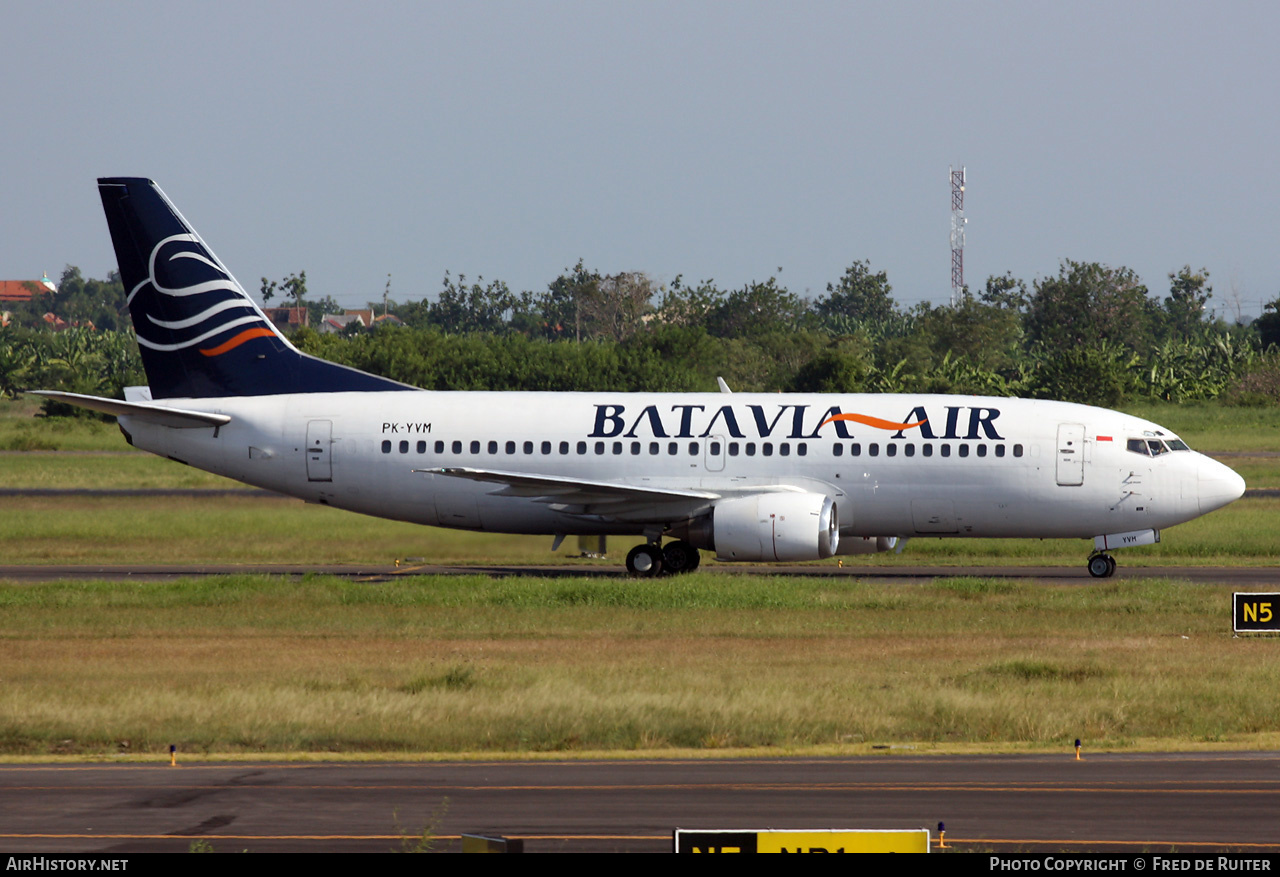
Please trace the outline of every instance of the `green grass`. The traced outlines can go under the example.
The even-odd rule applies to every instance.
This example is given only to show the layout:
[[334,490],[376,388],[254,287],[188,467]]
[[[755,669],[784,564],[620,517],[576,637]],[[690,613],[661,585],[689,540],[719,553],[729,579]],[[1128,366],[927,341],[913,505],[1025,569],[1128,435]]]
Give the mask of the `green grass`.
[[117,424],[89,417],[49,418],[40,414],[40,397],[26,396],[16,400],[0,399],[0,451],[66,450],[71,451],[128,450]]
[[[556,555],[550,551],[551,538],[446,530],[378,519],[287,499],[152,497],[35,497],[0,502],[0,557],[10,564],[75,563],[188,563],[389,564],[408,557],[439,564],[538,564],[560,562],[577,554],[576,540],[567,540]],[[1124,568],[1169,565],[1270,565],[1280,560],[1280,539],[1276,539],[1276,522],[1280,517],[1280,499],[1249,499],[1164,532],[1161,544],[1116,552]],[[1072,540],[916,538],[909,541],[903,552],[842,558],[844,568],[932,565],[978,566],[1021,565],[1078,566],[1091,550],[1091,540]],[[618,568],[627,549],[640,537],[615,537],[609,541],[611,558],[603,563]],[[815,563],[835,568],[837,558]]]
[[[0,502],[0,554],[7,563],[363,563],[390,564],[401,558],[421,557],[430,562],[551,562],[550,539],[446,530],[377,519],[289,499],[152,497],[33,497]],[[561,554],[570,553],[572,540],[567,540]]]
[[[555,555],[550,550],[551,538],[446,530],[378,519],[288,499],[153,497],[37,497],[9,499],[0,504],[0,557],[12,564],[73,563],[188,563],[389,564],[407,557],[438,564],[539,564],[559,562],[578,553],[576,540],[568,540]],[[1280,519],[1280,499],[1248,499],[1164,532],[1161,544],[1119,551],[1116,555],[1123,567],[1174,565],[1270,565],[1280,560],[1280,540],[1276,536],[1276,521]],[[914,538],[902,552],[842,558],[844,568],[938,565],[973,566],[1026,565],[1081,566],[1093,543],[1087,540]],[[615,537],[609,541],[611,559],[603,562],[617,569],[627,551],[640,537]],[[835,558],[815,563],[835,567]]]
[[959,578],[922,586],[885,586],[856,581],[698,575],[661,581],[436,577],[365,583],[313,578],[230,577],[166,584],[65,583],[0,589],[0,753],[164,753],[171,742],[184,752],[552,752],[758,749],[860,751],[879,744],[909,744],[921,749],[978,746],[1067,749],[1076,736],[1092,751],[1105,747],[1275,746],[1273,692],[1280,679],[1280,640],[1230,637],[1230,588],[1147,580],[1058,587]]
[[1123,410],[1167,427],[1188,442],[1193,449],[1205,452],[1280,451],[1280,408],[1267,406],[1249,407],[1233,407],[1214,402],[1178,403],[1148,403],[1125,405]]
[[8,488],[74,489],[224,489],[246,487],[241,483],[144,452],[127,450],[115,452],[85,452],[74,454],[54,452],[0,453],[0,486]]

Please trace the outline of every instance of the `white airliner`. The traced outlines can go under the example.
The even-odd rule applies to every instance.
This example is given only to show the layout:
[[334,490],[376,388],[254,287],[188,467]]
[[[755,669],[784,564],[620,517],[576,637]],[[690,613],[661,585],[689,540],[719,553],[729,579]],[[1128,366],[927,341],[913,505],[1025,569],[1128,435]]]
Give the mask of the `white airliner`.
[[429,392],[301,354],[281,335],[152,180],[108,177],[98,183],[150,386],[127,389],[125,401],[55,392],[43,394],[114,415],[133,446],[234,479],[332,507],[433,526],[555,536],[607,534],[643,537],[627,558],[628,571],[644,576],[693,570],[701,548],[729,561],[802,561],[888,550],[907,537],[1093,538],[1087,569],[1097,578],[1114,574],[1113,548],[1157,543],[1161,530],[1220,508],[1243,495],[1244,482],[1233,470],[1199,453],[1159,425],[1123,413],[1070,403],[956,395],[847,394]]

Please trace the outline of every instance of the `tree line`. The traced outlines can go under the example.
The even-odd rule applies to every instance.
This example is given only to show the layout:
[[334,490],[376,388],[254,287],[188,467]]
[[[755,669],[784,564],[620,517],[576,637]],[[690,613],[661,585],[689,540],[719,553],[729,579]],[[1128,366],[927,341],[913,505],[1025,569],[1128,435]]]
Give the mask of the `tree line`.
[[[991,277],[959,305],[900,307],[885,272],[856,261],[815,300],[795,295],[773,278],[725,290],[709,280],[690,285],[681,276],[662,286],[640,271],[604,275],[578,262],[538,292],[513,293],[504,282],[446,274],[437,296],[385,306],[405,325],[327,335],[303,328],[291,338],[301,350],[424,388],[467,390],[714,391],[720,376],[736,391],[949,392],[1062,399],[1114,407],[1139,398],[1178,401],[1220,398],[1239,405],[1280,402],[1280,300],[1268,305],[1262,317],[1244,326],[1213,318],[1205,307],[1212,294],[1208,271],[1187,266],[1168,275],[1168,291],[1154,295],[1131,269],[1064,260],[1056,274],[1028,283],[1009,274]],[[15,325],[0,331],[0,394],[41,386],[117,397],[124,385],[144,382],[117,278],[86,280],[70,266],[58,288],[69,307],[110,309],[113,285],[119,293],[113,316],[93,319],[99,330],[73,329],[59,334]],[[263,292],[277,290],[305,306],[332,306],[305,299],[305,272],[274,285],[263,278]]]

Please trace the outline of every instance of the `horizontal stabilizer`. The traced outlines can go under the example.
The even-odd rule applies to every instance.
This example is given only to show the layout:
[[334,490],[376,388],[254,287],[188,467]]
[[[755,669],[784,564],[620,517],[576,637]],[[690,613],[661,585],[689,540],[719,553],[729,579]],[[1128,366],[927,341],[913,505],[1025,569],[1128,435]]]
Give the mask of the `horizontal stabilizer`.
[[181,409],[161,405],[126,401],[59,391],[27,391],[35,395],[39,395],[69,404],[117,416],[131,416],[150,423],[173,428],[205,428],[222,426],[230,422],[232,417],[222,414]]

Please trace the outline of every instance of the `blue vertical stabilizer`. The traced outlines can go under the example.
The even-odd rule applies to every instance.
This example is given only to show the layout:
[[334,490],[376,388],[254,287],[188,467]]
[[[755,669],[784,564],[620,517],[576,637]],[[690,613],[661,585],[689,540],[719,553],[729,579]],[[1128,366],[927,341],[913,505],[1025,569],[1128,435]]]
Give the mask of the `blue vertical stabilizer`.
[[324,392],[406,390],[412,387],[299,353],[279,332],[153,181],[141,178],[102,178],[97,181],[153,398],[247,396]]

